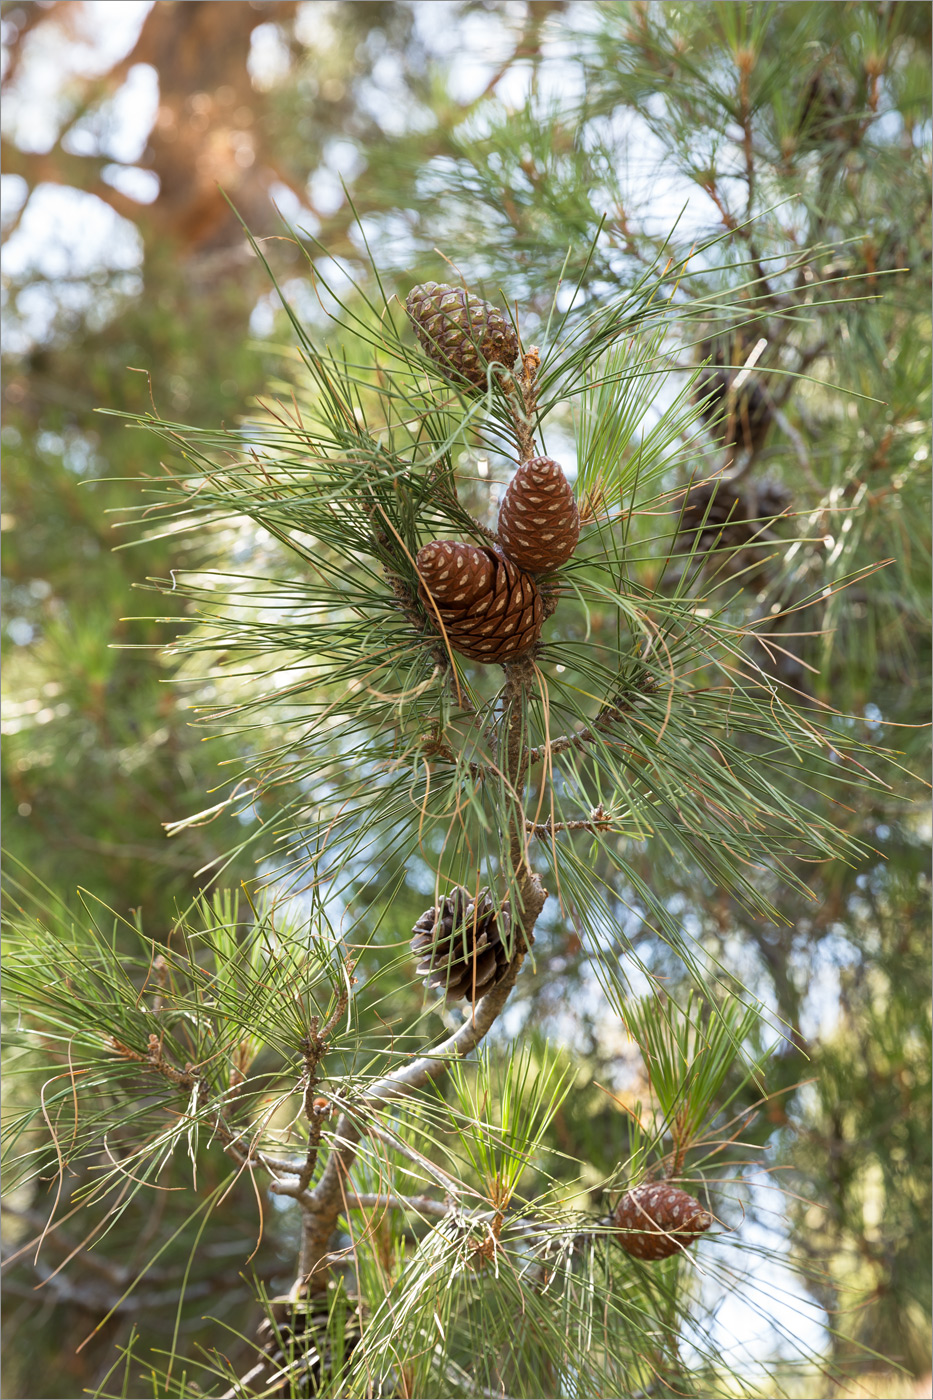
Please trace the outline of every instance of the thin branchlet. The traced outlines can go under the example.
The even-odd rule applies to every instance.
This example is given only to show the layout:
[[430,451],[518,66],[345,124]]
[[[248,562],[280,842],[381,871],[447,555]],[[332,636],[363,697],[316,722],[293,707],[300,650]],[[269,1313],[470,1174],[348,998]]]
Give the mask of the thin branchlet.
[[659,683],[646,669],[637,678],[625,691],[618,694],[601,707],[593,723],[573,733],[557,736],[546,744],[528,749],[527,761],[530,766],[546,761],[563,752],[574,749],[586,752],[593,743],[606,743],[606,735],[613,725],[635,711],[639,698],[657,693]]

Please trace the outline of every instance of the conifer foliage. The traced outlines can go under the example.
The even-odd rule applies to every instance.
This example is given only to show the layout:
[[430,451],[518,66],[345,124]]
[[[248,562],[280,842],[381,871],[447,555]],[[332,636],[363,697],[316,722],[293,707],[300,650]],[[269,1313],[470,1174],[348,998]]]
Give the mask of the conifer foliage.
[[[726,1077],[751,1085],[762,1073],[749,1045],[764,1044],[760,1013],[715,989],[705,957],[655,892],[641,885],[645,914],[701,997],[682,1011],[668,1007],[658,978],[606,924],[615,889],[639,881],[630,843],[655,842],[698,862],[753,910],[770,911],[769,882],[800,883],[791,861],[860,851],[847,832],[815,817],[808,794],[869,783],[860,742],[803,716],[755,661],[748,625],[684,592],[673,564],[677,525],[639,545],[625,522],[656,507],[692,405],[693,381],[676,390],[636,463],[602,454],[578,464],[588,503],[582,514],[545,441],[567,407],[624,415],[681,314],[652,273],[595,313],[557,319],[548,340],[524,350],[521,368],[460,389],[418,344],[395,295],[341,297],[327,344],[292,317],[306,372],[301,399],[272,401],[248,431],[183,429],[146,415],[136,425],[164,438],[168,475],[147,507],[204,536],[224,521],[274,537],[294,563],[286,578],[233,578],[204,568],[160,585],[185,590],[197,612],[184,652],[237,660],[208,723],[236,724],[253,753],[220,806],[257,802],[270,817],[244,838],[265,864],[246,921],[221,901],[197,906],[166,939],[138,930],[136,949],[119,953],[99,919],[83,934],[58,932],[42,955],[55,974],[32,992],[34,1025],[69,1049],[77,1077],[55,1100],[73,1154],[90,1153],[121,1122],[122,1149],[93,1188],[104,1214],[121,1215],[125,1176],[155,1185],[173,1153],[206,1138],[228,1159],[231,1174],[211,1189],[191,1178],[191,1208],[216,1210],[242,1174],[296,1212],[301,1238],[291,1280],[240,1366],[215,1338],[198,1386],[229,1384],[229,1395],[556,1395],[569,1365],[589,1395],[633,1394],[658,1370],[687,1381],[675,1337],[690,1321],[693,1253],[729,1230],[720,1192],[706,1177],[730,1139],[711,1132]],[[646,1051],[660,1117],[635,1119],[602,1186],[624,1191],[611,1221],[578,1206],[544,1142],[577,1072],[572,1056],[542,1042],[477,1054],[534,961],[539,924],[547,898],[588,939],[608,1003]],[[384,892],[406,876],[428,875],[435,901],[416,923],[412,963],[404,927]],[[409,981],[427,976],[427,1001],[407,1012],[382,997],[386,947],[402,943]],[[456,465],[482,448],[512,480],[493,530],[490,487]],[[517,528],[521,491],[534,511],[555,504],[561,543]],[[35,981],[35,943],[26,937],[8,975],[24,989]],[[670,585],[647,587],[627,561],[640,553]],[[640,975],[652,989],[640,1022],[628,987]],[[705,1384],[718,1366],[710,1343],[690,1384]],[[164,1393],[190,1394],[172,1360]],[[646,1316],[667,1320],[661,1350]],[[328,1299],[343,1289],[339,1327]],[[780,778],[798,772],[798,797]]]

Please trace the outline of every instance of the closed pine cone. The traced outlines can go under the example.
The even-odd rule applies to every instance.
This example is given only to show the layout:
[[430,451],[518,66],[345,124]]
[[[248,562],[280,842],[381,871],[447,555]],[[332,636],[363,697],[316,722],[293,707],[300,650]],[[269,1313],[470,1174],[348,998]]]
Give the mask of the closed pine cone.
[[421,958],[416,970],[418,976],[426,978],[426,986],[446,988],[446,1004],[450,1005],[463,998],[474,1003],[501,980],[509,965],[508,953],[502,941],[510,922],[507,908],[496,910],[487,892],[483,890],[475,902],[465,888],[456,885],[437,907],[430,907],[418,920],[413,928],[412,951]]
[[498,534],[503,550],[519,567],[533,573],[546,572],[557,568],[571,558],[579,539],[580,523],[577,507],[570,487],[559,464],[548,457],[540,456],[521,464],[503,499],[498,516]]
[[770,526],[776,518],[786,513],[792,503],[792,495],[781,482],[772,480],[752,481],[735,486],[723,479],[691,486],[684,501],[678,539],[680,547],[694,552],[697,560],[707,555],[719,583],[735,577],[743,587],[758,591],[769,578],[768,556],[777,537]]
[[406,309],[421,345],[432,360],[448,375],[465,380],[476,388],[485,388],[487,383],[487,363],[494,361],[508,369],[513,366],[519,353],[518,338],[512,326],[496,306],[458,287],[429,282],[414,287],[407,296]]
[[713,548],[738,548],[761,536],[771,521],[786,512],[792,503],[792,494],[781,482],[767,479],[744,486],[734,486],[725,478],[700,483],[690,488],[684,501],[680,532],[692,545],[692,537],[697,536],[697,551],[705,552]]
[[612,1218],[618,1230],[616,1240],[626,1252],[641,1260],[652,1261],[663,1259],[681,1251],[710,1227],[713,1218],[694,1197],[666,1182],[644,1183],[626,1192],[617,1205]]
[[538,640],[544,619],[542,598],[533,579],[497,550],[444,540],[427,543],[418,551],[419,593],[432,624],[438,629],[438,613],[451,646],[473,660],[490,663],[501,662],[516,656]]

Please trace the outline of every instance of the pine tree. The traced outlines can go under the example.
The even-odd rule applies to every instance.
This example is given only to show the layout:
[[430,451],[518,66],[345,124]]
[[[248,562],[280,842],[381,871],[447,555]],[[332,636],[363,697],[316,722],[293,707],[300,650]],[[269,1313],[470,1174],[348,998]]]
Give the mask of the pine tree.
[[[765,880],[800,886],[792,861],[860,853],[859,842],[813,813],[813,793],[843,794],[868,782],[864,744],[801,713],[748,653],[749,624],[687,589],[697,550],[678,551],[678,516],[657,528],[673,461],[705,452],[688,381],[631,453],[624,451],[646,398],[658,395],[666,342],[683,313],[648,275],[598,311],[561,317],[543,346],[524,345],[520,365],[489,361],[484,392],[417,350],[397,302],[359,296],[336,313],[338,344],[320,346],[294,317],[307,375],[301,399],[278,398],[248,432],[180,429],[146,415],[138,423],[164,437],[175,467],[145,514],[170,512],[189,528],[232,519],[277,539],[298,565],[291,576],[232,582],[210,571],[164,581],[193,600],[200,620],[184,650],[217,656],[218,719],[254,751],[220,803],[247,813],[259,792],[277,816],[244,836],[265,861],[249,922],[218,898],[190,909],[166,940],[140,929],[135,953],[95,919],[87,933],[50,928],[41,954],[25,930],[7,975],[46,1037],[68,1041],[73,1082],[53,1094],[56,1145],[78,1160],[118,1134],[122,1147],[91,1193],[119,1221],[127,1182],[159,1184],[166,1163],[203,1137],[227,1153],[231,1171],[194,1191],[199,1216],[248,1174],[298,1209],[301,1235],[295,1277],[269,1321],[277,1344],[232,1382],[231,1394],[378,1394],[559,1393],[570,1371],[583,1393],[628,1394],[653,1383],[702,1394],[731,1384],[709,1337],[688,1367],[676,1339],[690,1323],[691,1242],[717,1219],[727,1232],[736,1165],[709,1181],[733,1135],[715,1127],[728,1074],[742,1087],[763,1074],[747,1048],[763,1017],[736,988],[712,979],[712,965],[626,854],[634,839],[695,863],[754,912],[774,914]],[[543,1142],[577,1073],[571,1056],[535,1038],[521,1050],[501,1043],[464,1066],[495,1026],[535,946],[548,893],[587,945],[608,1005],[642,1046],[651,1075],[654,1115],[640,1113],[602,1190],[607,1197],[669,1181],[703,1224],[684,1242],[673,1217],[648,1215],[674,1261],[653,1281],[656,1247],[618,1211],[607,1219],[571,1208],[580,1183],[556,1181]],[[568,405],[579,412],[580,541],[569,563],[536,579],[510,562],[488,518],[489,487],[456,460],[485,453],[501,470],[538,458]],[[495,640],[512,625],[512,577],[526,578],[547,621],[488,663],[445,622],[445,595],[424,562],[434,539],[463,540],[494,581],[499,559],[509,566],[503,607],[488,625]],[[408,944],[388,892],[421,870],[446,930],[430,934],[467,972],[441,982],[467,1004],[438,1040],[430,999],[401,1015],[382,987],[384,944]],[[636,953],[612,912],[622,890],[638,891],[642,916],[697,994],[679,1011],[655,968]],[[494,919],[502,956],[481,993],[476,926]],[[187,1394],[176,1357],[162,1374],[163,1393]],[[207,1373],[223,1378],[225,1347],[215,1343]],[[37,958],[56,975],[36,986]],[[350,1238],[334,1249],[341,1219]]]
[[[925,1217],[903,1133],[920,1098],[925,1024],[914,1010],[924,890],[886,874],[870,853],[885,822],[897,823],[903,870],[918,850],[894,769],[873,750],[894,716],[911,725],[921,619],[922,496],[921,321],[903,280],[851,233],[851,202],[884,204],[914,259],[929,231],[914,220],[923,162],[906,159],[892,180],[887,137],[871,138],[891,92],[906,115],[918,105],[913,8],[864,7],[846,21],[799,7],[601,7],[579,49],[590,68],[581,111],[545,122],[535,103],[467,143],[423,226],[425,258],[387,280],[377,265],[333,286],[312,242],[313,277],[331,321],[291,318],[300,356],[238,428],[186,428],[144,412],[136,422],[162,438],[165,467],[143,516],[196,541],[195,567],[161,580],[165,595],[190,601],[192,632],[173,647],[234,767],[202,819],[222,813],[241,828],[228,871],[259,868],[244,894],[199,897],[165,933],[89,902],[80,921],[14,879],[7,985],[22,1017],[22,1085],[12,1098],[11,1185],[46,1176],[100,1246],[102,1314],[139,1320],[101,1394],[134,1393],[141,1366],[158,1394],[584,1395],[757,1393],[751,1362],[725,1348],[714,1318],[731,1297],[766,1315],[778,1334],[767,1387],[790,1394],[812,1356],[776,1303],[742,1216],[794,1218],[798,1199],[774,1193],[761,1216],[756,1156],[777,1141],[823,1209],[797,1238],[807,1287],[834,1312],[893,1243],[906,1259]],[[596,197],[626,168],[599,139],[606,116],[663,90],[668,109],[656,130],[712,201],[722,225],[698,241],[643,228],[629,209],[601,229]],[[418,337],[403,307],[409,290],[438,276],[495,307],[520,337],[520,356],[487,357],[465,378]],[[570,558],[539,571],[510,557],[506,488],[523,462],[544,459],[567,466],[581,531]],[[814,862],[826,873],[809,938],[831,930],[861,951],[848,990],[851,1020],[836,1046],[807,1046],[799,975],[808,953],[782,933],[782,916],[805,938]],[[431,549],[440,540],[467,569],[471,609],[491,596],[507,620],[540,602],[527,645],[483,663]],[[903,1276],[896,1346],[852,1312],[832,1350],[832,1375],[865,1369],[867,1347],[920,1370],[910,1339],[916,1282]],[[904,1198],[887,1240],[871,1236],[878,1109],[852,1069],[902,1086],[880,1199]],[[748,205],[730,208],[735,188],[696,154],[724,112],[734,121]],[[820,1096],[803,1143],[789,1132],[786,1105],[812,1049]],[[767,205],[802,181],[814,204],[802,230]],[[179,1302],[184,1326],[154,1358],[152,1306]],[[237,1275],[257,1241],[254,1288],[267,1320],[245,1314]],[[708,1225],[677,1239],[678,1217],[634,1218],[656,1198]],[[904,509],[904,551],[880,574],[878,544]],[[646,1078],[633,1093],[612,1062],[635,1046]],[[816,382],[834,346],[842,395]],[[432,264],[428,250],[439,238],[465,279]],[[139,1239],[134,1210],[155,1199],[151,1239]],[[788,96],[789,54],[812,58]],[[778,1015],[759,1002],[765,970]],[[872,1133],[862,1161],[846,1145]]]

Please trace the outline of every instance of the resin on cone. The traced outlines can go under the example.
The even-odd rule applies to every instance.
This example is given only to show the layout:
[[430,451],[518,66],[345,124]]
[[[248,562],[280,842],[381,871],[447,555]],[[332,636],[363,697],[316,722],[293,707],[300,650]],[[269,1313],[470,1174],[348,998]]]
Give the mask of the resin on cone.
[[521,464],[501,503],[498,520],[498,535],[502,549],[519,567],[533,573],[549,572],[568,561],[576,548],[580,531],[579,513],[570,487],[559,464],[548,457],[540,456]]
[[418,976],[426,978],[426,986],[444,988],[448,1005],[464,998],[473,1004],[501,981],[509,965],[509,957],[502,940],[510,925],[507,908],[496,910],[487,892],[483,890],[475,901],[465,888],[456,885],[439,905],[425,911],[414,926],[411,949],[420,959],[416,970]]
[[471,659],[490,663],[501,662],[516,656],[537,641],[544,621],[542,598],[533,579],[498,551],[459,542],[441,540],[428,543],[418,551],[419,593],[430,621],[439,632],[438,614],[451,646]]
[[514,329],[498,308],[459,287],[429,282],[412,288],[406,302],[406,309],[421,344],[428,355],[446,374],[465,380],[477,389],[487,386],[487,364],[495,361],[510,370],[519,354],[519,343]]
[[624,1250],[635,1257],[647,1261],[661,1260],[681,1251],[710,1227],[713,1218],[694,1197],[665,1181],[640,1185],[625,1193],[613,1212],[613,1222],[618,1229],[616,1239]]

